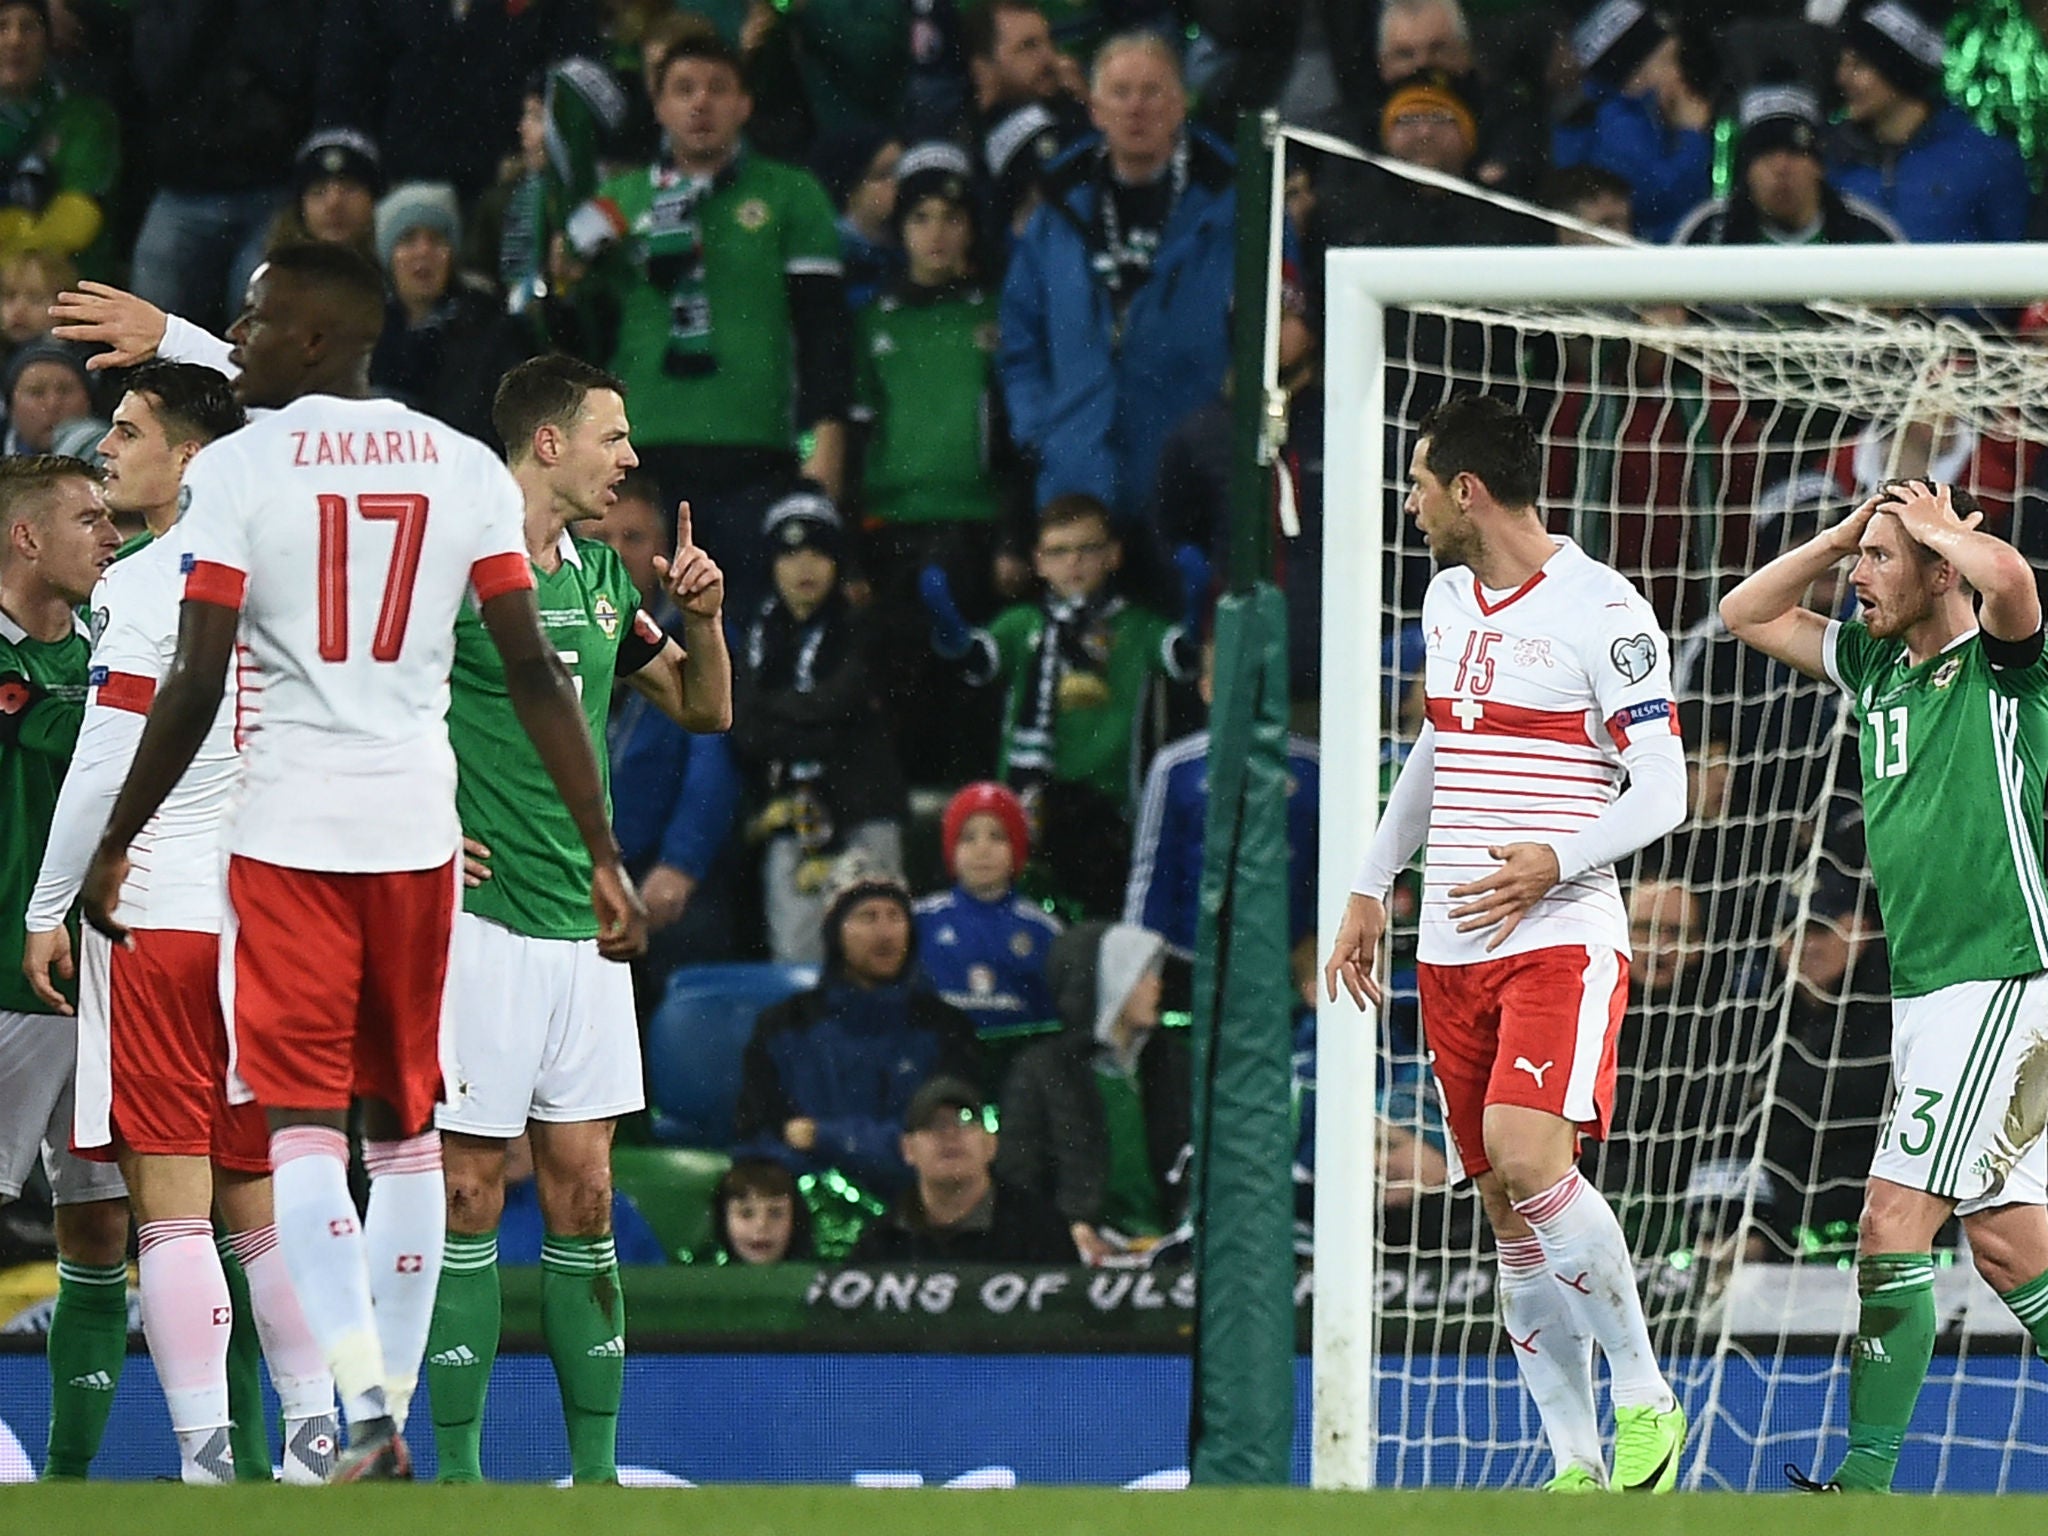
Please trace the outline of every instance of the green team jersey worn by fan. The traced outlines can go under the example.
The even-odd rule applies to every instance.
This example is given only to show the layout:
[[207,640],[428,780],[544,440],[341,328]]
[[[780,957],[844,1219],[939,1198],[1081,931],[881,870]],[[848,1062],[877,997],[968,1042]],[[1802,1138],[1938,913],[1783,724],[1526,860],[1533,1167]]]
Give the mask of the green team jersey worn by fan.
[[[492,878],[464,891],[464,910],[532,938],[593,939],[599,930],[590,902],[592,863],[574,822],[511,705],[501,659],[472,601],[458,617],[447,727],[457,763],[457,811],[464,834],[489,849]],[[661,630],[639,607],[639,595],[623,562],[608,545],[563,535],[559,568],[550,573],[534,568],[541,625],[575,681],[603,780],[608,788],[607,721],[614,677],[644,665],[665,643]]]
[[577,218],[599,217],[617,238],[592,275],[614,292],[620,306],[617,348],[609,366],[627,386],[638,442],[660,445],[687,444],[791,449],[796,442],[794,340],[786,277],[841,271],[841,249],[832,205],[818,182],[802,169],[744,150],[703,186],[664,163],[633,170],[607,180]]
[[999,507],[988,463],[997,310],[993,295],[965,281],[935,289],[905,283],[862,309],[854,319],[856,355],[856,418],[872,424],[864,459],[864,486],[870,515],[887,524],[993,520]]
[[1875,639],[1861,621],[1829,624],[1822,653],[1828,676],[1850,696],[1858,719],[1866,841],[1887,940],[1895,998],[1918,997],[1961,982],[1998,980],[2048,971],[2048,882],[2044,882],[2044,792],[2048,792],[2048,656],[2009,666],[1994,664],[2000,643],[1974,630],[1916,667],[1901,640]]
[[22,972],[24,922],[62,783],[83,722],[91,645],[85,625],[78,623],[70,634],[55,642],[36,641],[0,611],[0,716],[8,721],[0,731],[0,1011],[43,1014],[51,1009],[32,992]]

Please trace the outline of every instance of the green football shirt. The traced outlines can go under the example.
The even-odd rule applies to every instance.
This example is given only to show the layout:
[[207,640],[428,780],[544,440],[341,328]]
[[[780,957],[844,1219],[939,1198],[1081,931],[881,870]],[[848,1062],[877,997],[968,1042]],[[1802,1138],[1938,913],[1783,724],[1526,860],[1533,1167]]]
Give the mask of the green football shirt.
[[1917,997],[1961,982],[1999,980],[2048,970],[2048,882],[2044,882],[2044,792],[2048,792],[2048,655],[2018,667],[1995,667],[1975,630],[1917,667],[1901,641],[1875,639],[1860,620],[1828,626],[1823,657],[1830,677],[1850,695],[1858,722],[1866,842],[1887,940],[1895,998]]
[[646,243],[658,194],[675,176],[661,165],[627,172],[604,183],[596,197],[614,209],[626,236],[602,261],[594,278],[612,288],[620,307],[617,347],[609,367],[625,382],[633,413],[636,441],[652,445],[733,446],[792,449],[804,424],[795,421],[795,344],[786,280],[791,275],[836,274],[841,270],[840,244],[832,205],[816,179],[801,169],[744,150],[694,213],[701,232],[704,297],[710,309],[709,371],[683,378],[667,367],[672,319],[672,286],[646,272]]
[[872,424],[864,459],[864,487],[871,516],[890,524],[991,520],[999,510],[988,458],[997,310],[993,295],[964,282],[939,291],[906,286],[869,304],[855,318],[856,412]]
[[[599,931],[590,903],[591,861],[576,827],[511,705],[500,656],[472,603],[458,616],[448,724],[458,769],[457,810],[464,834],[490,849],[492,879],[464,892],[464,909],[525,936],[558,939],[589,939]],[[619,650],[635,626],[648,642],[659,631],[639,609],[638,593],[621,559],[603,543],[565,537],[561,565],[552,573],[535,568],[541,624],[575,681],[602,774],[608,786],[607,720]]]
[[0,1011],[43,1014],[51,1011],[30,989],[21,969],[25,933],[24,921],[39,869],[59,793],[82,724],[88,686],[90,643],[84,624],[76,624],[72,633],[53,643],[35,640],[0,612],[0,688],[39,687],[46,694],[19,716],[19,730],[10,741],[0,740],[0,888]]

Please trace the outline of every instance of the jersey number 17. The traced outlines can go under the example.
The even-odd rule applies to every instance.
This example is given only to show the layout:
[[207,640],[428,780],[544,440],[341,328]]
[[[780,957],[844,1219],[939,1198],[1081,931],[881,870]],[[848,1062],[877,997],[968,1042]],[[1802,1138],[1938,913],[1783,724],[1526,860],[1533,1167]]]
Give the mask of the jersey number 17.
[[[409,493],[365,493],[355,497],[354,514],[360,519],[397,524],[381,606],[370,649],[372,660],[389,663],[401,655],[426,528],[428,501],[424,495]],[[336,493],[318,496],[319,520],[318,600],[318,653],[324,662],[343,662],[349,655],[349,547],[351,512],[348,498]]]

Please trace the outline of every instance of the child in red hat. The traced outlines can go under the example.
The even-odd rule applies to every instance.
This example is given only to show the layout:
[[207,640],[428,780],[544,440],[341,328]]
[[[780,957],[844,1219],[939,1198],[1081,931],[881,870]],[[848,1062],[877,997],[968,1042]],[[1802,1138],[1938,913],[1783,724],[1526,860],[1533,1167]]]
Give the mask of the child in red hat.
[[921,899],[914,908],[919,960],[927,978],[944,999],[973,1018],[987,1068],[998,1068],[1018,1041],[1059,1026],[1044,976],[1045,958],[1061,924],[1017,892],[1014,884],[1030,855],[1030,835],[1024,808],[1015,791],[994,782],[976,782],[960,790],[947,805],[941,823],[944,862],[956,881],[950,890]]

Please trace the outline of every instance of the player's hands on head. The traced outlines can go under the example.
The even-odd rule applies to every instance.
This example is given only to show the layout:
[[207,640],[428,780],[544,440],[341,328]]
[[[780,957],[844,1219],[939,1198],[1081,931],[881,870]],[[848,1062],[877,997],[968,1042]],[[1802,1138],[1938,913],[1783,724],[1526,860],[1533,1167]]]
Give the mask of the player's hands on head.
[[475,839],[465,836],[463,840],[463,882],[466,888],[476,888],[493,877],[490,865],[491,854],[488,848]]
[[1984,521],[1981,510],[1964,517],[1955,511],[1949,486],[1928,480],[1913,480],[1891,487],[1883,509],[1896,515],[1909,536],[1924,546],[1944,535],[1973,530]]
[[94,929],[115,942],[125,945],[129,944],[129,931],[112,916],[118,904],[119,894],[129,871],[130,863],[125,849],[113,849],[103,843],[96,851],[85,876],[80,899],[84,918]]
[[88,357],[86,367],[94,371],[135,366],[155,358],[168,326],[165,312],[140,296],[101,282],[84,279],[74,288],[60,293],[48,313],[57,322],[51,334],[61,341],[104,345],[110,350]]
[[647,941],[647,914],[630,879],[616,862],[596,865],[593,874],[591,892],[592,905],[599,921],[598,947],[601,955],[608,960],[625,961],[637,958],[645,952]]
[[22,969],[32,991],[58,1014],[68,1016],[74,1012],[73,1007],[56,988],[51,975],[67,980],[74,977],[75,969],[68,930],[60,926],[50,930],[28,932],[25,937]]
[[1835,550],[1844,555],[1852,555],[1857,553],[1864,530],[1873,516],[1880,510],[1885,510],[1891,493],[1881,489],[1864,500],[1846,517],[1829,529],[1824,536]]
[[1501,860],[1501,866],[1488,876],[1449,889],[1450,898],[1471,898],[1449,912],[1461,934],[1491,927],[1496,930],[1486,946],[1489,953],[1499,947],[1513,932],[1524,915],[1558,882],[1561,872],[1556,854],[1548,844],[1524,842],[1487,848],[1488,856]]
[[1335,1002],[1340,981],[1361,1012],[1369,1002],[1376,1007],[1383,1005],[1382,986],[1376,976],[1379,944],[1388,924],[1385,903],[1372,896],[1352,892],[1347,902],[1339,930],[1323,972],[1327,996]]
[[724,576],[709,554],[694,544],[690,504],[685,500],[678,505],[677,544],[673,558],[655,555],[654,563],[669,596],[684,615],[702,620],[716,619],[721,613],[724,595]]

